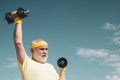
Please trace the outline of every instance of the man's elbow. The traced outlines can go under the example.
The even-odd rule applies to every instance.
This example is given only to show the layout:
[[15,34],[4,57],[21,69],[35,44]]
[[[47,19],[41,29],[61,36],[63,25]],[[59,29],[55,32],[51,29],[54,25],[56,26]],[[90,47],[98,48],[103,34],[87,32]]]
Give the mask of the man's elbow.
[[17,46],[18,46],[22,45],[22,41],[18,40],[14,40],[14,44]]

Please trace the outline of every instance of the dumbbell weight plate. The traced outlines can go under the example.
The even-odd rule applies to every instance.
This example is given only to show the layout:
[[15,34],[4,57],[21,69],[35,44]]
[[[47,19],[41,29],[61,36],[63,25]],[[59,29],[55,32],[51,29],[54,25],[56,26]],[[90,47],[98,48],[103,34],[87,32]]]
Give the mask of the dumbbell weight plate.
[[23,19],[24,18],[28,16],[29,11],[22,8],[18,8],[17,11],[17,15],[21,18]]
[[66,58],[62,57],[58,59],[57,64],[60,68],[63,68],[67,66],[68,62]]
[[10,12],[9,12],[5,14],[5,19],[8,23],[9,24],[14,22],[14,18]]

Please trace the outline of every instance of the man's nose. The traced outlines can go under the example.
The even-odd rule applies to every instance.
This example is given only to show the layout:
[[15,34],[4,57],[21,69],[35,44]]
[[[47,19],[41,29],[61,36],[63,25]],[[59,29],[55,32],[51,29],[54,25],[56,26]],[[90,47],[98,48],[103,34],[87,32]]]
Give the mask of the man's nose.
[[49,52],[46,50],[44,50],[43,54],[47,54]]

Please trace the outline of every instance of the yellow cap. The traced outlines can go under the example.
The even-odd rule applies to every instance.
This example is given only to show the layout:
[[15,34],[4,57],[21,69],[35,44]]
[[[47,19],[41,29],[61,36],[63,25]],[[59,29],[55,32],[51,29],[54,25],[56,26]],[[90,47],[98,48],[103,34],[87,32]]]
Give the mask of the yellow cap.
[[39,42],[32,43],[30,46],[30,48],[35,48],[40,46],[44,46],[48,45],[47,42],[43,41],[39,41]]

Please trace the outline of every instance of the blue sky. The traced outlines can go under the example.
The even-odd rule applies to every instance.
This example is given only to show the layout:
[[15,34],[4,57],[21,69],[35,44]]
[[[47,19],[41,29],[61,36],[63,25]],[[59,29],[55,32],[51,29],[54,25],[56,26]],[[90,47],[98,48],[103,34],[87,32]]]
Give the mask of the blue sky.
[[35,1],[31,0],[1,0],[0,3],[0,23],[1,21],[0,28],[0,55],[1,53],[0,60],[0,80],[21,80],[21,76],[18,68],[16,62],[16,56],[13,41],[13,36],[14,24],[12,24],[8,25],[7,23],[3,21],[5,13],[11,11],[15,10],[20,7],[22,7],[30,10],[29,17],[23,20],[23,39],[24,45],[29,56],[31,56],[31,54],[29,50],[29,46],[31,42],[35,39],[41,38],[45,40],[49,43],[49,55],[48,62],[49,62],[54,65],[58,72],[59,74],[59,69],[56,63],[57,63],[57,59],[61,57],[66,57],[69,63],[68,63],[66,75],[66,80],[120,80],[120,48],[119,50],[120,44],[120,1],[118,0],[39,0]]

